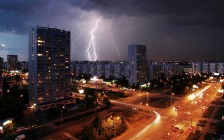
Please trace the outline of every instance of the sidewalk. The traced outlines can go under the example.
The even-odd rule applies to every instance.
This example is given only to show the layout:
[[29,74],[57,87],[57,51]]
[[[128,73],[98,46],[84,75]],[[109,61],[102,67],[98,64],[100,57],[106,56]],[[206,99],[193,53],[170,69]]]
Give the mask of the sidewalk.
[[206,119],[208,121],[205,126],[206,127],[202,128],[202,133],[199,140],[203,140],[204,139],[204,135],[208,132],[214,133],[215,130],[214,129],[210,129],[210,124],[215,121],[218,121],[215,119],[213,119],[215,115],[218,108],[217,105],[216,107],[212,114],[210,118],[200,118],[202,119]]

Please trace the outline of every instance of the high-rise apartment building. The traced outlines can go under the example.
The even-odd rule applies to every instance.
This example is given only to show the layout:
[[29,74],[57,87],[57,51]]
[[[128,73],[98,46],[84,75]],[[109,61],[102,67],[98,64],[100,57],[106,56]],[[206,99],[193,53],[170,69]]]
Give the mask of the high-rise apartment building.
[[135,44],[133,45],[128,45],[128,57],[129,73],[129,77],[128,82],[129,80],[129,85],[131,85],[139,83],[143,83],[147,82],[147,67],[146,50],[146,46],[142,45],[139,45]]
[[16,55],[7,55],[7,63],[8,61],[7,71],[17,70],[18,68],[18,56]]
[[[53,107],[55,105],[51,103],[57,103],[61,101],[65,101],[67,99],[71,96],[70,81],[71,81],[70,66],[70,32],[68,31],[58,29],[54,28],[36,26],[31,28],[29,34],[29,85],[30,83],[29,90],[29,98],[30,96],[29,103],[31,105],[35,104],[43,105],[50,104],[50,102]],[[48,108],[48,106],[42,106],[42,108]],[[69,102],[73,102],[70,99]]]
[[3,58],[0,57],[0,100],[3,101],[3,81],[2,77],[3,67]]

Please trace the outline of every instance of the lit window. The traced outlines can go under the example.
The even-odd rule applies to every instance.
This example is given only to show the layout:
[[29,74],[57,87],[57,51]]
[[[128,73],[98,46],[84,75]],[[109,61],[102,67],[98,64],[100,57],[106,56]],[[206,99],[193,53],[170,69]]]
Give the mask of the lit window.
[[46,41],[40,40],[36,41],[39,43],[44,43]]
[[43,54],[38,54],[38,56],[43,56]]

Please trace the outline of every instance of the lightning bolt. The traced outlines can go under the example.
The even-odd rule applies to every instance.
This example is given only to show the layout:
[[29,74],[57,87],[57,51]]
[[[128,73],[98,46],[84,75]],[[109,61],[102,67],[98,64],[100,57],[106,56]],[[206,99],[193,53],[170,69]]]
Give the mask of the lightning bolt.
[[120,53],[117,45],[115,44],[113,34],[111,30],[111,35],[112,39],[111,37],[114,48],[116,48],[118,55],[118,60],[120,60]]
[[102,17],[100,17],[96,20],[95,25],[91,31],[90,32],[90,40],[87,48],[87,52],[89,61],[93,61],[92,60],[96,61],[98,57],[96,51],[96,44],[95,37],[94,33],[98,27],[99,22],[101,21]]

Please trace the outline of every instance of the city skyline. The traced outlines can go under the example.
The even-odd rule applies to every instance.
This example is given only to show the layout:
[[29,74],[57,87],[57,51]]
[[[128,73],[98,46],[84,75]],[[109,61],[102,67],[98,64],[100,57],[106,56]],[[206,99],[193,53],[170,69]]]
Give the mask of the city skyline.
[[214,1],[204,1],[201,3],[198,1],[176,1],[176,0],[160,2],[150,1],[141,1],[141,4],[135,0],[127,1],[128,0],[118,1],[90,1],[86,0],[82,1],[37,1],[32,1],[23,0],[19,1],[1,1],[0,4],[2,16],[0,26],[0,56],[6,60],[6,55],[17,54],[20,61],[28,61],[28,33],[29,27],[37,25],[45,27],[58,28],[71,31],[71,60],[89,60],[88,53],[88,46],[93,44],[90,39],[95,39],[97,60],[101,61],[104,60],[128,60],[128,45],[133,44],[141,44],[147,46],[147,59],[162,60],[195,60],[224,59],[222,45],[223,27],[224,19],[223,21],[224,11],[222,0]]

